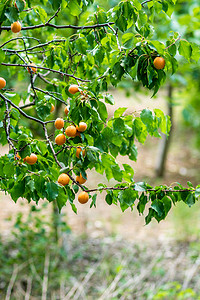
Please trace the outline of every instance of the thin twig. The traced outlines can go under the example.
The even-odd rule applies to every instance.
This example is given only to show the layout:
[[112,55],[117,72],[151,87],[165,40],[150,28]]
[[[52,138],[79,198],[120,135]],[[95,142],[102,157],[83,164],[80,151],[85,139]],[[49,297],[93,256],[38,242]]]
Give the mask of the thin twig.
[[[60,71],[48,68],[47,67],[35,66],[35,68],[43,70],[51,71],[49,72],[60,74],[60,75],[70,77],[75,79],[76,80],[83,82],[91,82],[91,80],[85,79],[80,78],[75,76],[71,74],[70,74]],[[1,63],[1,65],[7,66],[24,67],[26,68],[30,67],[31,69],[32,65],[25,64],[21,64],[5,63]]]
[[177,39],[171,44],[164,49],[165,50],[166,50],[176,43],[179,39],[180,41],[181,35],[179,35]]

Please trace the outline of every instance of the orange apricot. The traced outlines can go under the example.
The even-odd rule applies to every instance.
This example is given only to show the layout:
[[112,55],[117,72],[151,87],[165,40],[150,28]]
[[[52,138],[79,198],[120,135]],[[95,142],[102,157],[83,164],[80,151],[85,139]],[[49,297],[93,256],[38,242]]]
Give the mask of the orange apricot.
[[80,184],[84,184],[87,180],[84,178],[83,177],[81,173],[80,174],[80,175],[76,177],[76,181]]
[[66,138],[64,134],[58,134],[55,139],[55,143],[58,145],[62,145],[66,142]]
[[20,25],[19,21],[17,21],[11,24],[11,30],[13,33],[17,33],[21,31],[21,23]]
[[57,118],[55,121],[54,126],[55,124],[56,129],[62,129],[64,126],[64,120],[61,118]]
[[74,95],[75,94],[78,92],[79,92],[79,88],[78,85],[71,85],[68,90],[69,92],[70,93]]
[[35,164],[37,161],[37,155],[33,153],[29,156],[26,156],[25,161],[26,162],[31,165]]
[[83,191],[78,195],[78,201],[82,204],[84,204],[88,202],[89,198],[89,194],[87,192]]
[[80,132],[84,132],[87,128],[87,124],[84,122],[80,122],[78,128],[76,129]]
[[6,80],[4,78],[0,77],[0,89],[4,88],[6,85]]
[[64,186],[68,184],[69,184],[70,179],[68,175],[64,173],[63,173],[61,174],[60,174],[58,178],[58,182],[59,184]]
[[51,106],[50,113],[52,113],[55,109],[55,107],[52,103]]
[[77,132],[77,130],[75,126],[73,125],[71,125],[67,127],[65,131],[65,134],[70,137],[75,137]]
[[153,62],[156,69],[160,69],[159,70],[164,68],[165,66],[165,62],[164,58],[160,57],[156,57]]

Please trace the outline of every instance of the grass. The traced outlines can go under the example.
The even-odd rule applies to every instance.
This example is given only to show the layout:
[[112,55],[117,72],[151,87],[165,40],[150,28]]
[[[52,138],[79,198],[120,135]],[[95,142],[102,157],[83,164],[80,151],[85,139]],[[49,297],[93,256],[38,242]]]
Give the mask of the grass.
[[118,237],[107,237],[96,239],[85,236],[74,236],[65,224],[59,224],[62,231],[62,237],[57,241],[50,221],[43,215],[44,209],[40,212],[33,206],[25,221],[22,214],[18,214],[13,230],[9,238],[0,242],[0,299],[13,300],[30,299],[60,299],[82,299],[86,300],[101,299],[128,299],[200,299],[198,294],[200,285],[199,268],[200,263],[199,256],[200,243],[196,241],[191,244],[187,242],[180,242],[171,244],[167,243],[160,244],[157,241],[152,245],[129,242]]

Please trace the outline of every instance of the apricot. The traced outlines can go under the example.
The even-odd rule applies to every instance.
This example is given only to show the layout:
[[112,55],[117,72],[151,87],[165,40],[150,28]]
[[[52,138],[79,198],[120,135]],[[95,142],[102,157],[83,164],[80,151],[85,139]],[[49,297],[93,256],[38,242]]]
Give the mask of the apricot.
[[75,126],[73,125],[71,125],[67,127],[65,131],[65,134],[70,137],[75,137],[77,132],[77,130]]
[[62,129],[64,126],[64,120],[61,118],[57,118],[55,121],[54,126],[55,124],[56,129]]
[[26,156],[25,161],[26,162],[31,165],[35,164],[37,161],[37,155],[33,153],[29,156]]
[[55,139],[55,143],[58,145],[62,145],[66,142],[66,138],[64,134],[58,134]]
[[55,107],[52,103],[51,106],[50,113],[52,113],[55,109]]
[[159,70],[164,68],[165,66],[165,62],[164,58],[160,57],[156,57],[153,62],[156,69],[160,69]]
[[60,174],[62,175],[59,175],[58,179],[58,183],[61,185],[65,186],[65,185],[69,184],[70,179],[68,175],[64,173]]
[[88,202],[89,198],[89,194],[87,192],[83,191],[78,195],[78,201],[82,204],[84,204]]
[[79,88],[78,85],[71,85],[68,90],[69,92],[70,93],[74,95],[75,94],[78,92],[79,92]]
[[84,178],[83,177],[81,173],[80,174],[80,175],[76,177],[76,181],[80,184],[84,184],[87,180]]
[[21,23],[20,25],[19,21],[17,21],[11,24],[11,30],[13,33],[17,33],[21,31]]
[[4,78],[0,77],[0,89],[4,88],[6,85],[6,80]]
[[76,129],[80,132],[84,132],[87,128],[87,124],[84,122],[80,122],[78,128]]

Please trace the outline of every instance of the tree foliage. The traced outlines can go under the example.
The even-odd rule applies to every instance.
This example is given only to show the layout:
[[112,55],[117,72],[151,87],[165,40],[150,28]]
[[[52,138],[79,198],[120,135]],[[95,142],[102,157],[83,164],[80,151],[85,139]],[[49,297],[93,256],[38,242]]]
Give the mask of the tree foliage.
[[[197,61],[199,57],[199,48],[197,44],[186,40],[177,32],[169,32],[167,38],[162,42],[154,38],[156,28],[154,22],[155,18],[165,16],[170,20],[176,1],[174,0],[159,1],[155,0],[141,2],[137,0],[122,1],[107,10],[95,5],[94,1],[65,0],[55,0],[27,1],[26,7],[23,0],[16,0],[17,9],[11,1],[4,0],[0,5],[1,42],[0,49],[1,77],[6,78],[7,84],[0,92],[0,141],[2,145],[9,144],[9,153],[0,157],[0,189],[9,193],[15,202],[20,197],[37,202],[45,198],[50,202],[56,200],[60,210],[68,201],[76,213],[75,195],[80,190],[87,191],[90,196],[91,206],[95,206],[98,192],[106,191],[105,201],[110,205],[119,203],[122,211],[135,206],[136,199],[138,212],[142,214],[147,203],[151,203],[146,220],[147,224],[154,218],[159,221],[165,218],[172,205],[181,200],[192,206],[200,194],[200,185],[194,188],[190,182],[187,189],[178,184],[174,187],[161,186],[153,187],[143,182],[135,183],[134,178],[134,170],[127,164],[119,165],[116,160],[117,155],[128,156],[131,161],[137,161],[136,140],[143,144],[148,136],[161,137],[160,132],[168,134],[170,127],[170,118],[157,108],[152,111],[145,109],[133,115],[126,114],[126,107],[119,107],[112,118],[108,119],[107,107],[114,104],[114,99],[107,89],[111,85],[115,87],[123,80],[128,79],[140,82],[144,87],[152,91],[152,97],[156,94],[166,78],[175,73],[178,67],[177,55],[181,55],[189,61]],[[78,126],[82,120],[88,125],[86,131],[80,132],[74,137],[67,137],[66,143],[60,146],[55,143],[55,137],[65,130],[51,129],[55,119],[51,109],[53,103],[60,117],[64,118],[65,128],[70,125]],[[113,178],[118,182],[115,186],[110,187],[100,183],[95,189],[90,189],[76,181],[75,176],[80,174],[86,179],[88,169],[94,169],[109,180]],[[66,173],[70,179],[70,185],[60,186],[57,181],[60,173]],[[164,69],[156,69],[153,62],[157,56],[164,57],[166,64]],[[18,20],[22,23],[22,30],[16,35],[11,30],[11,24]],[[24,159],[32,153],[37,154],[37,162],[30,166]],[[79,92],[72,95],[68,90],[71,84],[78,84]],[[58,107],[69,107],[69,112],[67,116]],[[82,151],[78,157],[75,152],[79,147],[87,152],[84,156]],[[35,68],[30,70],[33,63]]]

